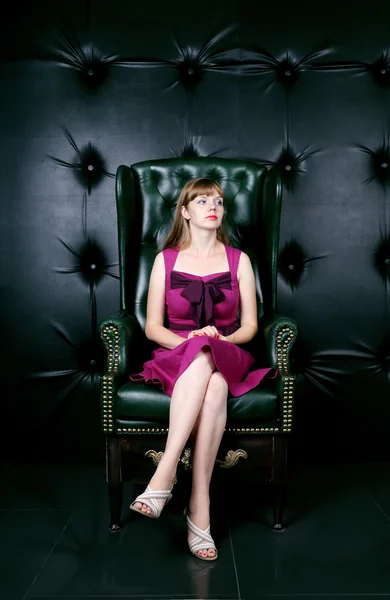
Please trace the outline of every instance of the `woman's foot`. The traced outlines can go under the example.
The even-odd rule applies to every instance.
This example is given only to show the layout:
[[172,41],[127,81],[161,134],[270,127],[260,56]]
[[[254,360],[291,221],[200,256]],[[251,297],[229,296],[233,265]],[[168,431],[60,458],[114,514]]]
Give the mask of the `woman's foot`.
[[[152,497],[152,492],[164,490],[165,491],[160,494],[165,497],[155,497],[155,502],[152,501],[152,506],[142,502],[142,498],[143,494],[136,499],[136,501],[131,504],[131,508],[146,515],[147,516],[154,517],[157,510],[159,516],[164,506],[170,498],[170,493],[169,495],[164,492],[171,492],[176,479],[174,474],[173,476],[160,475],[156,470],[156,472],[150,481],[148,486],[145,491],[148,495]],[[139,497],[141,501],[137,501]]]
[[[210,525],[209,502],[198,503],[197,504],[190,502],[189,509],[187,513],[187,516],[193,525],[206,533]],[[215,559],[217,555],[216,547],[210,547],[195,551],[194,555],[204,559]],[[188,529],[188,540],[189,546],[200,535]]]

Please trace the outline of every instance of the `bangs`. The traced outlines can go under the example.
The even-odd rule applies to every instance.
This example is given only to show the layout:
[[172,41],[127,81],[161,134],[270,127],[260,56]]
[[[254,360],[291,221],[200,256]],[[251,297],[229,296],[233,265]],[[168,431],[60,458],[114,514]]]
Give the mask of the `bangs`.
[[223,199],[224,196],[223,191],[220,185],[211,179],[205,178],[201,178],[192,182],[191,190],[189,190],[188,201],[189,202],[195,198],[200,195],[205,195],[207,196],[215,193],[219,194]]

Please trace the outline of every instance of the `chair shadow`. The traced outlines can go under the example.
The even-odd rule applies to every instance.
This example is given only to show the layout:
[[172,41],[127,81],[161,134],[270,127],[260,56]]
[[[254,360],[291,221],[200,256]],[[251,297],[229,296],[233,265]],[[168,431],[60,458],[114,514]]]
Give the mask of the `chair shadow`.
[[[285,529],[305,519],[322,508],[341,503],[343,496],[350,493],[357,485],[363,490],[358,471],[345,465],[337,467],[333,464],[326,465],[302,464],[292,466],[288,477],[284,507],[284,523]],[[273,527],[273,486],[269,482],[257,484],[249,482],[243,482],[239,487],[239,500],[231,494],[226,507],[231,525],[233,529],[244,523],[257,523],[269,529]]]

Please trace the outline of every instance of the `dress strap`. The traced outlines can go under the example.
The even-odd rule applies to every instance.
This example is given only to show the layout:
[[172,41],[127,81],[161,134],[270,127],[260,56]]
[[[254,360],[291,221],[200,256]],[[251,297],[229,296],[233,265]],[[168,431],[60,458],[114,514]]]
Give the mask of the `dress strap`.
[[166,283],[167,289],[170,289],[170,276],[176,261],[178,253],[178,251],[173,248],[167,248],[162,251],[164,259],[165,265]]
[[237,273],[238,265],[240,258],[241,254],[241,250],[232,247],[227,245],[225,245],[229,266],[229,269],[231,273],[232,279],[237,279]]

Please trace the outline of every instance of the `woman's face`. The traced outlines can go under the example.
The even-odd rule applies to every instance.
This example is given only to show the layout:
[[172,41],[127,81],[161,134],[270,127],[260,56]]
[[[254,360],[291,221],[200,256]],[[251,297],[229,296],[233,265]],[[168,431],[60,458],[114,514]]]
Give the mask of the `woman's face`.
[[183,206],[181,210],[183,217],[190,221],[191,227],[210,230],[216,230],[221,225],[224,213],[223,197],[215,190],[207,195],[198,195],[185,207]]

